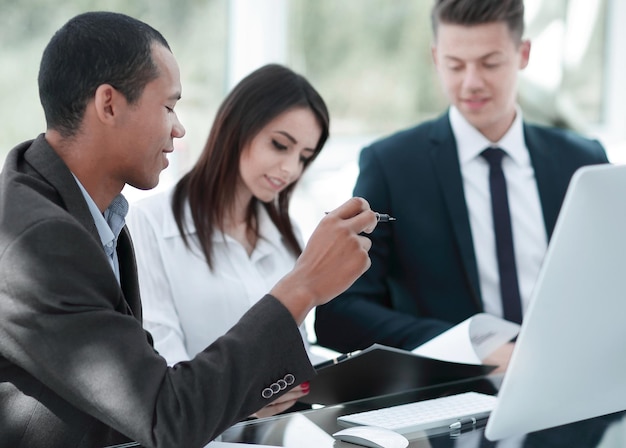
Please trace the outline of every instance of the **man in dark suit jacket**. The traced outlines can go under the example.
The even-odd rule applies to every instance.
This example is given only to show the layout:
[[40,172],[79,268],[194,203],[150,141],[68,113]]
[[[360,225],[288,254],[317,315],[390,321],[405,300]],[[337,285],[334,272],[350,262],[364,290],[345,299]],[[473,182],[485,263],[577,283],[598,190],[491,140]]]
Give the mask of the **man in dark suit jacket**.
[[[433,11],[434,43],[433,56],[439,76],[451,104],[450,110],[440,117],[377,142],[361,151],[360,172],[354,192],[368,200],[373,208],[396,217],[397,221],[379,226],[372,236],[372,268],[339,298],[317,309],[315,326],[319,344],[344,352],[364,348],[375,342],[407,349],[412,349],[476,313],[485,311],[502,316],[502,311],[490,201],[489,166],[480,153],[488,147],[498,146],[506,152],[502,165],[507,181],[522,309],[526,306],[571,176],[580,166],[608,162],[601,144],[566,131],[525,124],[515,101],[518,71],[527,65],[531,43],[522,39],[524,7],[521,0],[437,0]],[[510,343],[492,360],[505,368],[512,347]]]
[[30,448],[96,447],[135,440],[147,447],[201,447],[232,424],[285,395],[289,389],[314,375],[297,326],[311,309],[339,294],[368,267],[370,241],[358,233],[374,229],[376,217],[362,199],[352,199],[323,219],[294,268],[232,330],[192,360],[170,368],[152,348],[150,335],[142,330],[140,300],[132,244],[123,222],[128,205],[120,193],[126,182],[141,189],[154,187],[173,147],[173,139],[184,136],[184,130],[173,109],[181,93],[178,67],[166,41],[156,30],[130,17],[113,13],[88,13],[75,17],[57,32],[44,51],[39,74],[40,95],[47,122],[46,133],[11,150],[0,176],[0,446]]

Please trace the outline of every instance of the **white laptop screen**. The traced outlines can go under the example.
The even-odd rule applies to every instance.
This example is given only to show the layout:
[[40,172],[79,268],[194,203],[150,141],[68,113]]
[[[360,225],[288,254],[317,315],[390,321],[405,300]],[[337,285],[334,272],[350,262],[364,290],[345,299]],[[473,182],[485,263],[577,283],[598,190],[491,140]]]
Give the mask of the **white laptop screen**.
[[626,409],[626,166],[602,165],[582,168],[574,174],[567,193],[508,368],[498,395],[498,401],[486,427],[487,438],[494,440],[560,425]]

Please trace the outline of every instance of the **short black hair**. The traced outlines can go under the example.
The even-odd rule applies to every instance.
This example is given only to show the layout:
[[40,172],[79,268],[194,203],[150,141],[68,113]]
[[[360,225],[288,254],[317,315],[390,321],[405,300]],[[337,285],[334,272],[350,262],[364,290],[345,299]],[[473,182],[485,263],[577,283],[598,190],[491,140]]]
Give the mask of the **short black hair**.
[[40,100],[43,107],[48,129],[55,129],[66,138],[75,135],[81,124],[86,106],[98,87],[103,84],[109,84],[122,93],[130,104],[137,101],[147,83],[158,77],[158,69],[152,58],[152,45],[156,43],[170,49],[166,40],[158,31],[145,23],[123,14],[110,12],[89,12],[74,17],[54,34],[44,51],[40,66],[38,78]]
[[505,22],[513,38],[517,41],[521,41],[524,31],[524,7],[523,0],[435,0],[431,15],[431,22],[434,35],[436,39],[439,22],[443,23],[469,26],[497,22]]

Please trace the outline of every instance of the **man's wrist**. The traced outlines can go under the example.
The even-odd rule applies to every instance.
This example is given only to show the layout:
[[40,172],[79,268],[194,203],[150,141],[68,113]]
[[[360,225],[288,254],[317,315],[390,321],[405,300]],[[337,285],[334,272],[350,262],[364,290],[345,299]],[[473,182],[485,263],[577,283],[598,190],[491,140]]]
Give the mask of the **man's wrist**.
[[308,314],[315,305],[315,301],[311,292],[307,288],[302,287],[301,283],[289,277],[285,277],[275,285],[269,293],[284,305],[286,309],[290,312],[298,325],[302,323]]

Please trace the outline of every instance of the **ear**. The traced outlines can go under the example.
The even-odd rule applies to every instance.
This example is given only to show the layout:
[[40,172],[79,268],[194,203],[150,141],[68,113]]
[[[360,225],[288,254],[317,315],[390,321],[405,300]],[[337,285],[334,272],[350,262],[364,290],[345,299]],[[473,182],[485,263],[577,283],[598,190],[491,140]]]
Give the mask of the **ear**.
[[526,68],[528,64],[529,60],[531,45],[530,40],[523,40],[520,44],[519,50],[521,58],[520,59],[520,70]]
[[433,62],[436,68],[438,66],[437,49],[436,45],[432,43],[431,48],[431,54]]
[[94,105],[96,114],[99,120],[104,123],[114,121],[119,105],[119,100],[122,95],[112,86],[108,84],[101,84],[96,90],[94,98]]

